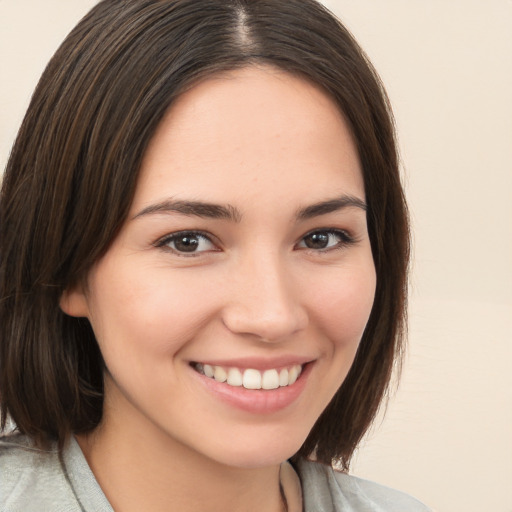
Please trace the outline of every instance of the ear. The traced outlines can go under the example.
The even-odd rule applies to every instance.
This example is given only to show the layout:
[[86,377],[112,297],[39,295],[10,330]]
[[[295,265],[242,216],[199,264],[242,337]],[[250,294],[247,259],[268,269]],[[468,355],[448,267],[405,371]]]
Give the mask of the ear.
[[82,285],[75,285],[75,286],[65,289],[60,298],[59,304],[62,311],[68,315],[74,317],[88,317],[89,313],[88,302]]

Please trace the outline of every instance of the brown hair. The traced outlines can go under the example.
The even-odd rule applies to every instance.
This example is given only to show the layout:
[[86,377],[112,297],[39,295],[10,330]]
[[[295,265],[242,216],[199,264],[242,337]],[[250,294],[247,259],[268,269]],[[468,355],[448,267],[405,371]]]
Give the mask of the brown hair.
[[350,373],[315,425],[297,456],[316,454],[317,459],[328,464],[335,458],[346,469],[356,446],[371,423],[388,388],[394,363],[400,361],[405,324],[406,282],[409,246],[407,213],[400,181],[392,115],[378,76],[353,37],[329,11],[313,0],[103,0],[76,26],[53,57],[39,82],[21,127],[5,173],[0,200],[0,379],[2,427],[10,414],[18,429],[42,444],[54,438],[62,445],[71,432],[88,432],[101,421],[103,398],[103,360],[88,320],[68,317],[58,308],[62,290],[84,278],[93,264],[105,253],[123,223],[131,203],[144,151],[166,111],[180,93],[211,74],[259,63],[266,63],[306,78],[322,87],[335,100],[350,126],[361,161],[368,205],[367,220],[377,276],[376,295],[371,315]]

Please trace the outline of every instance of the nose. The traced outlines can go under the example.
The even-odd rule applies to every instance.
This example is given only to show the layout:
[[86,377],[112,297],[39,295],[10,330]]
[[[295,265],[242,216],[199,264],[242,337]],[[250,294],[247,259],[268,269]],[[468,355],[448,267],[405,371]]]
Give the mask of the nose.
[[230,331],[237,334],[250,335],[264,342],[281,342],[305,328],[308,322],[308,318],[306,310],[300,301],[296,282],[290,272],[286,270],[286,265],[279,259],[278,255],[267,255],[260,257],[254,257],[249,259],[234,272],[230,280],[229,292],[222,315],[224,324]]

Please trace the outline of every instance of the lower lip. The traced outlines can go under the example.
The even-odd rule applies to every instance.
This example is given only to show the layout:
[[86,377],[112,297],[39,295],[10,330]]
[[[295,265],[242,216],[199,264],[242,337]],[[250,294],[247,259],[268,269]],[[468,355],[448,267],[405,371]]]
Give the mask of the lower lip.
[[205,387],[218,398],[225,403],[231,406],[244,411],[256,414],[269,414],[277,412],[291,406],[299,397],[304,389],[312,369],[313,363],[307,363],[304,367],[299,377],[294,384],[270,390],[253,390],[247,389],[242,386],[238,387],[231,386],[225,383],[221,383],[198,372],[191,368],[191,370]]

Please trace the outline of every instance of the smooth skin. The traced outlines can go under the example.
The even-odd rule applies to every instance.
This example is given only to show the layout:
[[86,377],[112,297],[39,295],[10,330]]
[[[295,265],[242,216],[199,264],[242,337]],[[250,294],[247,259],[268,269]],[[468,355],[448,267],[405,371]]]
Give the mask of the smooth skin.
[[[342,114],[326,93],[307,81],[268,66],[250,67],[210,78],[186,92],[174,103],[159,127],[145,155],[131,211],[118,237],[89,273],[86,286],[66,290],[60,305],[68,315],[89,318],[106,363],[104,418],[92,434],[77,438],[97,479],[116,512],[177,510],[213,512],[231,510],[250,512],[283,510],[279,490],[279,465],[298,450],[321,413],[343,381],[353,360],[373,304],[376,279],[366,221],[364,184],[357,152]],[[253,413],[228,403],[211,390],[211,381],[193,369],[194,363],[243,360],[270,367],[286,360],[308,361],[302,390],[292,402],[271,412]]]

